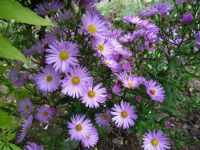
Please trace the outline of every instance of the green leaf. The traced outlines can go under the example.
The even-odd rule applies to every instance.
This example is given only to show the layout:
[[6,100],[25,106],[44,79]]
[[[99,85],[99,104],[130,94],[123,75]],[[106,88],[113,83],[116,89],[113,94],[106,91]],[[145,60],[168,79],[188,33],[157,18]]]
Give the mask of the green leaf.
[[21,4],[14,0],[0,0],[0,18],[3,19],[9,20],[14,19],[16,21],[21,23],[25,23],[34,25],[47,26],[53,26],[53,24],[48,20],[44,19],[29,9],[22,6]]
[[0,109],[0,127],[5,128],[15,128],[17,125],[17,121],[13,116],[7,115],[9,114]]
[[10,143],[9,142],[9,146],[13,149],[11,150],[22,150],[22,149],[14,144]]
[[9,133],[7,136],[7,140],[8,142],[12,140],[16,137],[16,132],[11,133],[13,132]]
[[[7,41],[4,37],[0,36],[0,57],[2,57],[10,59],[18,60],[23,62],[27,62],[27,61],[24,55],[22,55],[22,53],[16,48]],[[1,8],[1,4],[0,5]],[[1,0],[0,2],[1,3]]]
[[72,150],[76,149],[79,145],[79,141],[73,140],[67,140],[69,141],[65,141],[63,144],[63,145],[62,149],[65,150]]

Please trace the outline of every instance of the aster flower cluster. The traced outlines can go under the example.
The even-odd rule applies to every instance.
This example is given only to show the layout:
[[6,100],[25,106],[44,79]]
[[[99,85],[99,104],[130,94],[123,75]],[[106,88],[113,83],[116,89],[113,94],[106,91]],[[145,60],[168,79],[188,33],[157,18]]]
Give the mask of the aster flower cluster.
[[[142,123],[145,119],[148,120],[145,116],[150,116],[155,105],[161,105],[166,99],[164,82],[161,78],[156,78],[157,74],[164,74],[167,72],[156,72],[156,74],[146,71],[150,65],[151,68],[155,64],[148,60],[149,55],[155,55],[153,59],[165,57],[166,54],[168,60],[173,55],[168,55],[168,50],[163,48],[167,44],[174,51],[179,48],[183,42],[187,43],[187,37],[179,37],[178,29],[170,29],[157,26],[158,22],[153,22],[149,17],[157,15],[163,19],[166,19],[173,7],[168,4],[159,3],[148,8],[137,16],[129,15],[124,17],[121,23],[129,29],[115,29],[113,24],[98,12],[95,8],[96,0],[74,0],[74,4],[78,5],[77,11],[66,9],[64,3],[57,0],[52,0],[36,6],[35,11],[42,16],[48,16],[57,26],[52,29],[46,29],[44,35],[33,46],[28,49],[24,50],[24,54],[31,59],[38,68],[27,78],[35,84],[33,93],[39,95],[40,99],[33,99],[34,106],[29,98],[19,102],[18,107],[18,111],[23,119],[22,128],[17,141],[20,142],[25,138],[30,128],[35,124],[39,126],[52,127],[56,127],[60,129],[60,126],[65,127],[64,131],[68,130],[68,135],[71,140],[76,140],[80,142],[84,148],[93,148],[98,142],[100,138],[98,130],[102,128],[106,131],[115,128],[126,131],[134,128],[137,132],[137,122]],[[143,150],[165,150],[170,149],[170,141],[166,134],[159,130],[148,131],[148,129],[144,129],[143,134]],[[191,13],[186,13],[179,18],[179,23],[182,23],[186,27],[195,21]],[[10,72],[9,78],[15,83],[18,78],[21,66],[21,64]],[[42,149],[42,146],[32,142],[28,142],[24,149]],[[200,36],[199,32],[195,32],[194,36],[196,47],[200,48]],[[166,40],[164,36],[160,36],[164,30],[168,35],[173,34],[173,36],[167,38],[167,42],[163,44],[162,41]],[[158,47],[162,49],[162,53],[155,54]],[[50,121],[56,114],[55,122]],[[21,86],[25,83],[17,80]],[[151,129],[156,127],[150,125]],[[58,125],[56,124],[58,119]]]

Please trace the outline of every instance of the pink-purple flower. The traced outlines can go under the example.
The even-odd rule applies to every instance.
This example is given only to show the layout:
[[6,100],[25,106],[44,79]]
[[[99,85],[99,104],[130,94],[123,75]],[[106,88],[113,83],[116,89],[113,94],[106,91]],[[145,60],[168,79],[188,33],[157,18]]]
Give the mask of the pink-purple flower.
[[68,122],[69,133],[72,140],[73,139],[78,140],[82,140],[86,138],[88,137],[86,136],[89,136],[90,131],[92,127],[91,121],[87,118],[86,117],[85,115],[75,115],[73,116],[72,117],[70,122]]
[[170,143],[169,139],[163,132],[158,130],[159,131],[153,130],[155,131],[150,132],[152,131],[147,132],[143,137],[143,143],[142,148],[143,146],[144,150],[166,150],[170,149]]
[[37,144],[33,142],[28,142],[26,146],[25,145],[25,150],[43,150],[43,147],[42,146]]
[[39,90],[45,92],[45,93],[48,92],[52,92],[59,88],[60,82],[61,82],[59,73],[58,73],[52,68],[53,67],[49,65],[47,66],[46,67],[42,69],[41,73],[35,75],[33,78]]
[[121,101],[121,103],[119,104],[115,104],[113,108],[111,109],[111,113],[113,116],[112,120],[116,125],[118,127],[123,127],[121,128],[126,129],[132,126],[134,126],[135,122],[138,117],[136,113],[135,107],[131,105],[131,104],[127,102]]
[[45,105],[40,106],[37,111],[36,116],[37,120],[41,123],[48,123],[55,113],[55,112],[54,108],[52,108],[48,105],[45,104]]
[[150,81],[146,81],[146,85],[145,83],[146,89],[146,93],[150,96],[152,100],[160,102],[163,102],[165,98],[165,92],[163,87],[155,81],[151,80]]
[[102,87],[102,85],[103,84],[99,83],[93,87],[93,85],[88,86],[87,90],[84,93],[81,99],[82,101],[82,103],[84,103],[86,107],[93,108],[97,108],[101,106],[99,105],[105,103],[107,96],[107,92],[106,88]]
[[72,66],[76,65],[78,64],[78,60],[77,57],[79,53],[78,46],[77,44],[67,41],[56,41],[58,40],[54,41],[50,44],[48,49],[46,49],[46,51],[48,54],[46,56],[46,63],[48,64],[52,64],[55,71],[59,71],[64,72],[68,71],[69,67]]
[[33,107],[31,102],[29,98],[26,98],[26,99],[19,102],[18,107],[18,112],[21,112],[19,113],[23,115],[27,115],[32,111],[32,107]]
[[95,119],[96,123],[100,126],[105,127],[109,126],[109,124],[111,120],[111,113],[109,109],[105,109],[102,113],[99,113],[95,115]]
[[88,70],[84,67],[79,66],[75,66],[70,68],[68,73],[66,73],[66,77],[62,81],[62,93],[73,97],[74,98],[80,98],[88,88],[88,86],[90,86],[93,80],[91,76],[90,78],[90,74]]

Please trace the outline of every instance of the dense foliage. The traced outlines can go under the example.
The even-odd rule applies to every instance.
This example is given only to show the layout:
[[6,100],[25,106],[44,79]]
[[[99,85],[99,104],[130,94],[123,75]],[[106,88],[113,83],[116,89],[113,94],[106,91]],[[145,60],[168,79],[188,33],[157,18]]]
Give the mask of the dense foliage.
[[[118,135],[121,131],[135,136],[142,149],[149,150],[164,149],[172,149],[172,145],[182,148],[200,142],[192,137],[187,137],[181,128],[177,128],[174,123],[186,113],[200,108],[199,98],[193,93],[188,93],[188,83],[191,79],[199,78],[200,70],[200,0],[175,0],[171,3],[163,3],[159,2],[140,11],[137,16],[129,14],[122,18],[109,20],[96,9],[96,0],[85,0],[63,1],[55,0],[42,2],[38,4],[34,3],[34,8],[32,7],[33,1],[20,1],[23,5],[28,6],[36,12],[39,16],[30,10],[26,9],[16,2],[9,0],[4,10],[9,9],[8,5],[13,5],[13,13],[7,14],[0,10],[1,26],[0,33],[10,41],[14,46],[0,36],[0,50],[1,54],[0,67],[1,72],[0,81],[1,87],[0,100],[0,129],[0,149],[17,149],[24,148],[29,150],[52,149],[69,149],[98,148],[98,144],[109,139],[113,132],[117,130]],[[23,50],[21,55],[17,48]],[[5,59],[16,59],[13,61]],[[30,17],[26,17],[28,12]],[[32,25],[40,25],[41,27]],[[20,23],[27,23],[26,25]]]

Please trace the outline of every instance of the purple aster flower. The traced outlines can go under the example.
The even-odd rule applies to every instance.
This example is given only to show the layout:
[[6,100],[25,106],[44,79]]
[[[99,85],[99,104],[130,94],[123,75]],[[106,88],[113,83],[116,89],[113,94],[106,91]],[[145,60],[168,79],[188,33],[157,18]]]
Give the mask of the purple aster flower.
[[24,50],[24,52],[23,50],[24,55],[29,56],[34,55],[32,54],[40,53],[44,51],[44,44],[40,41],[37,42],[29,48]]
[[32,107],[33,107],[31,102],[29,98],[26,98],[26,99],[19,102],[18,107],[18,113],[19,111],[21,115],[27,115],[32,111]]
[[93,47],[97,52],[99,56],[104,55],[102,56],[107,57],[111,55],[112,53],[113,55],[113,47],[111,43],[105,39],[103,38],[96,38],[93,42]]
[[82,103],[83,103],[87,106],[85,107],[94,108],[98,108],[100,105],[99,104],[105,103],[107,96],[107,92],[106,88],[102,87],[102,84],[100,83],[98,84],[97,85],[93,87],[92,85],[88,87],[88,88],[84,93],[82,99],[81,97]]
[[175,1],[179,4],[182,4],[186,1],[184,0],[177,0]]
[[140,22],[141,19],[137,16],[134,16],[130,14],[129,15],[124,17],[123,20],[124,22],[134,24],[138,24],[136,23]]
[[90,77],[90,75],[88,71],[85,67],[76,66],[69,68],[69,75],[67,72],[66,76],[62,82],[62,93],[73,97],[74,98],[80,98],[91,84],[92,82],[92,77]]
[[23,140],[27,134],[29,129],[30,129],[31,125],[32,125],[33,117],[32,115],[30,116],[25,120],[23,122],[21,126],[21,131],[17,138],[17,141],[15,142],[20,143],[22,140],[23,142]]
[[56,90],[59,86],[61,81],[60,78],[59,73],[55,72],[56,71],[52,68],[53,67],[49,65],[47,66],[46,67],[42,69],[42,72],[38,74],[33,77],[36,84],[39,90],[45,92],[45,93],[48,92],[52,92]]
[[132,68],[133,62],[129,61],[125,63],[122,65],[123,70],[126,72],[131,72]]
[[101,113],[96,114],[95,117],[96,124],[100,125],[98,126],[107,127],[109,125],[111,118],[110,110],[108,109],[105,110]]
[[62,22],[70,19],[74,20],[75,18],[75,16],[71,11],[67,10],[68,11],[64,10],[63,12],[61,11],[58,12],[56,16],[52,18],[53,23],[54,22],[59,22],[57,23]]
[[91,148],[95,146],[97,144],[99,137],[98,138],[98,133],[96,129],[97,128],[91,127],[88,135],[86,135],[88,136],[81,139],[81,140],[83,147],[87,148]]
[[141,146],[145,149],[143,150],[165,150],[170,149],[170,143],[169,138],[167,138],[165,134],[163,132],[154,130],[155,131],[150,132],[152,131],[150,131],[143,136],[143,146]]
[[51,2],[45,1],[44,3],[36,5],[36,8],[33,10],[39,15],[44,16],[50,13],[51,12],[55,12],[63,8],[64,8],[65,5],[58,0],[52,0]]
[[90,131],[92,127],[91,121],[87,118],[86,117],[85,115],[76,115],[72,117],[70,122],[68,122],[69,133],[72,140],[73,139],[77,140],[81,140],[83,139],[88,137],[86,136],[89,136]]
[[191,12],[187,12],[183,14],[182,20],[183,24],[190,24],[192,22],[193,18],[193,16]]
[[109,32],[108,33],[108,29],[105,22],[102,18],[100,18],[99,14],[90,12],[85,14],[82,17],[83,30],[87,33],[93,36],[98,37],[103,37],[107,36]]
[[116,83],[112,88],[112,92],[119,96],[121,96],[121,89]]
[[120,37],[120,41],[122,41],[124,43],[129,43],[133,41],[134,39],[134,37],[130,31],[129,33],[125,34],[124,35]]
[[164,89],[161,85],[156,82],[152,80],[148,81],[147,81],[145,85],[146,87],[146,93],[150,96],[152,100],[160,102],[163,102],[165,98],[165,93]]
[[12,81],[13,85],[14,85],[18,88],[21,88],[28,80],[30,76],[30,74],[31,73],[28,72],[18,75],[18,77],[15,81],[14,79],[13,82]]
[[173,121],[174,120],[169,119],[165,121],[165,127],[168,128],[172,128],[174,126]]
[[135,122],[138,117],[135,110],[135,107],[126,102],[122,101],[121,102],[119,106],[119,104],[115,104],[113,108],[111,109],[111,113],[113,116],[112,120],[117,126],[118,127],[123,127],[121,128],[126,129],[132,126],[134,126]]
[[95,3],[99,2],[96,0],[74,0],[76,4],[80,7],[84,8],[85,9],[91,9],[95,7]]
[[47,64],[53,64],[53,68],[57,71],[65,72],[68,71],[69,67],[72,65],[77,65],[78,63],[78,59],[76,57],[78,54],[79,53],[78,46],[77,44],[67,41],[60,41],[60,42],[56,40],[57,41],[51,42],[53,43],[49,45],[49,49],[46,49],[46,51],[48,54],[46,56],[46,60]]
[[8,78],[13,81],[16,80],[17,76],[18,77],[21,67],[22,69],[23,63],[19,61],[14,61],[13,66],[14,64],[14,69],[13,67],[9,73]]
[[109,38],[114,38],[115,39],[120,37],[122,33],[122,31],[120,30],[111,30],[109,34]]
[[37,111],[36,116],[37,120],[41,123],[48,123],[55,113],[55,112],[54,108],[52,108],[48,105],[45,104],[45,105],[40,106]]
[[132,89],[138,88],[140,84],[139,83],[138,77],[136,77],[136,76],[132,74],[128,75],[127,73],[121,73],[118,75],[118,79],[122,82],[123,86],[127,88]]
[[103,63],[107,64],[105,65],[107,66],[114,72],[119,72],[123,69],[122,68],[121,64],[116,61],[112,58],[109,57],[108,59],[107,57],[103,59]]
[[43,150],[43,147],[42,146],[37,144],[33,142],[27,142],[29,143],[25,146],[25,150]]

